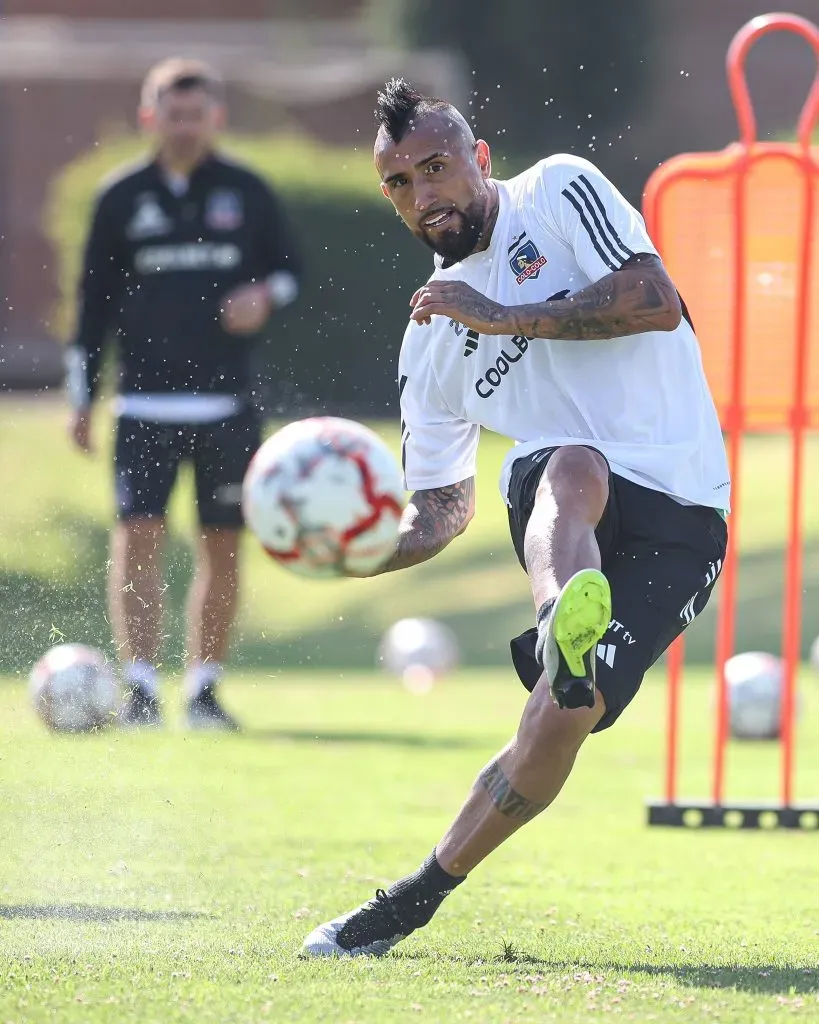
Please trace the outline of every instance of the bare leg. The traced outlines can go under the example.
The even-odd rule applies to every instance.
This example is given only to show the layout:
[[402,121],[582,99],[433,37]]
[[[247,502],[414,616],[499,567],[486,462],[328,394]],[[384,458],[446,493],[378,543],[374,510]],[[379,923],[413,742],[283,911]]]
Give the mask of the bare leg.
[[[569,776],[581,745],[606,711],[604,699],[592,686],[589,692],[591,707],[559,708],[544,672],[530,695],[515,737],[482,771],[453,823],[418,871],[396,882],[386,893],[376,893],[376,900],[313,930],[302,947],[311,955],[355,955],[359,952],[381,954],[414,929],[426,924],[445,897],[467,874],[527,822],[533,819],[553,802]],[[558,450],[550,460],[539,485],[523,548],[537,610],[560,595],[565,584],[582,569],[600,569],[601,560],[594,532],[608,499],[608,469],[602,457],[578,445]]]
[[579,446],[566,446],[555,452],[549,460],[539,483],[535,505],[527,527],[524,545],[524,554],[536,609],[540,609],[547,600],[556,598],[569,578],[583,568],[600,568],[600,554],[594,531],[603,514],[608,497],[608,468],[603,457],[590,449]]
[[234,528],[220,527],[203,527],[197,546],[194,578],[189,591],[187,606],[187,647],[189,664],[211,662],[222,663],[226,657],[231,629],[235,618],[238,600],[238,571],[240,531]]
[[[560,710],[555,702],[544,674],[533,691],[523,713],[517,735],[480,774],[464,806],[436,850],[440,865],[451,874],[464,875],[515,832],[554,801],[570,773],[581,744],[606,711],[602,696],[596,692],[594,707]],[[600,568],[600,554],[594,532],[608,499],[608,468],[600,454],[579,446],[567,446],[553,453],[542,476],[526,533],[524,551],[536,608],[559,595],[561,588],[575,573],[584,568]]]
[[164,535],[164,520],[160,517],[138,517],[118,521],[111,534],[111,567],[109,575],[109,609],[114,637],[120,660],[125,663],[141,662],[156,666],[161,644],[163,582],[160,567]]
[[482,771],[463,807],[436,849],[438,862],[449,873],[456,876],[465,875],[520,828],[551,804],[561,790],[571,771],[580,746],[605,712],[603,698],[597,693],[595,708],[560,711],[552,697],[544,675],[529,698],[516,736]]

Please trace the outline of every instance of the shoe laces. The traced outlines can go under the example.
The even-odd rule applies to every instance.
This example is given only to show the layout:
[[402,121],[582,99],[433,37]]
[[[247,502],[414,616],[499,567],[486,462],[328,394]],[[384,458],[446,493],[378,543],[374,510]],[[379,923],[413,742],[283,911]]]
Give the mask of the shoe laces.
[[393,902],[391,898],[385,890],[378,888],[376,891],[374,899],[370,900],[365,906],[366,909],[375,911],[386,912],[393,916],[397,916]]
[[351,949],[361,946],[367,946],[377,941],[391,938],[397,934],[407,935],[407,927],[402,921],[392,898],[382,889],[377,889],[374,898],[363,905],[342,927],[337,936],[337,940],[346,948]]

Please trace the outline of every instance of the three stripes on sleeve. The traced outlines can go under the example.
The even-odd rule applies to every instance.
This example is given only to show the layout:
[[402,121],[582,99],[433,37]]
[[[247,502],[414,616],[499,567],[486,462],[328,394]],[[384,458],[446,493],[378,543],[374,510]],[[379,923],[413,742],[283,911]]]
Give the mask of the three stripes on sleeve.
[[584,173],[575,178],[561,193],[574,208],[596,251],[605,264],[613,271],[619,270],[625,261],[636,255],[622,240],[608,217],[605,207],[593,185]]

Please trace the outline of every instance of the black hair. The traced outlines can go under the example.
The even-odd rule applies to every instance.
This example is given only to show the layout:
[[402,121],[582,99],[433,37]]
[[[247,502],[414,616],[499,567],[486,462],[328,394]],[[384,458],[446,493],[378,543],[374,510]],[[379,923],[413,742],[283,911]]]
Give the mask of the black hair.
[[448,102],[434,97],[425,96],[403,78],[394,77],[385,84],[384,89],[378,92],[375,114],[377,122],[384,130],[391,140],[396,143],[402,139],[419,113],[437,110],[449,110],[453,109]]
[[171,58],[156,65],[150,70],[143,84],[141,102],[144,107],[153,107],[167,93],[173,91],[187,92],[198,89],[202,89],[218,102],[224,102],[224,86],[221,78],[210,66],[200,61],[181,58]]

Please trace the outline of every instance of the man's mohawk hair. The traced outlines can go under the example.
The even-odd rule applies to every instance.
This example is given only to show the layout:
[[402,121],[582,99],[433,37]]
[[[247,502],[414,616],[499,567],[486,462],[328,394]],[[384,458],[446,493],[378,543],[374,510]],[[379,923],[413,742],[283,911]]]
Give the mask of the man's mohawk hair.
[[437,98],[425,96],[403,78],[394,78],[386,83],[384,89],[378,92],[375,114],[379,126],[383,128],[391,140],[396,143],[403,138],[419,111],[425,112],[432,110],[449,108],[450,104]]

